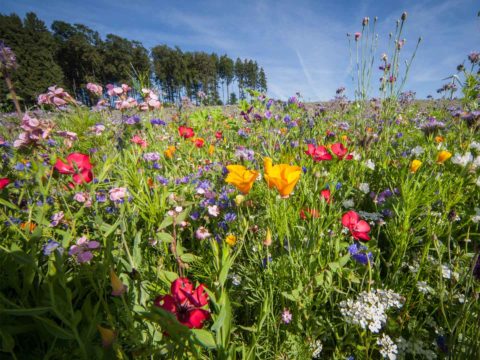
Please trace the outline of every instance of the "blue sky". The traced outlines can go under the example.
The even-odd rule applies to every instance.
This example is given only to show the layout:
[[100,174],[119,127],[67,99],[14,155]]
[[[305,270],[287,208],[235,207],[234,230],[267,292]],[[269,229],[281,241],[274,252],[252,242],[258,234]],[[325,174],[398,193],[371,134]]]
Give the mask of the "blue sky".
[[[412,67],[406,89],[417,91],[418,98],[423,98],[430,94],[435,95],[444,78],[454,73],[457,65],[462,62],[471,51],[480,51],[480,3],[476,0],[431,0],[363,1],[341,0],[331,1],[309,0],[236,0],[227,1],[211,0],[180,1],[144,0],[87,0],[79,1],[57,0],[0,0],[0,12],[8,14],[14,12],[23,17],[26,12],[33,11],[50,26],[53,19],[85,24],[103,35],[111,33],[142,42],[148,48],[158,44],[177,45],[184,50],[202,50],[237,57],[255,59],[266,71],[270,96],[284,99],[299,91],[306,101],[331,99],[339,86],[346,86],[349,95],[353,94],[354,85],[351,79],[351,68],[346,34],[361,30],[361,21],[364,16],[378,17],[379,46],[377,52],[377,59],[384,52],[389,32],[394,31],[396,21],[404,10],[408,15],[404,36],[407,41],[403,51],[403,59],[408,59],[416,44],[419,37],[423,39]],[[376,88],[380,72],[374,70],[372,91]],[[381,63],[378,59],[375,68]]]

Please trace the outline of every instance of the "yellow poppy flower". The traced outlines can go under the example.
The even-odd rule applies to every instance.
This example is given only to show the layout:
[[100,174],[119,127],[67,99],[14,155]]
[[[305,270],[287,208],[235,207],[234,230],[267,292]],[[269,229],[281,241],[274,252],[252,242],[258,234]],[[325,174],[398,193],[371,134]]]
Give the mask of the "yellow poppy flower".
[[265,178],[269,187],[269,188],[276,187],[282,197],[288,197],[293,190],[297,183],[300,177],[301,173],[301,168],[298,166],[293,166],[286,164],[272,165],[272,159],[266,157],[264,160]]
[[237,240],[236,236],[232,234],[230,234],[225,238],[225,242],[230,246],[234,246],[236,244]]
[[443,150],[438,153],[436,162],[439,164],[442,164],[447,160],[452,157],[452,153],[451,153],[448,151]]
[[417,172],[417,171],[420,167],[422,165],[422,161],[416,159],[412,161],[410,165],[410,171],[413,173]]
[[225,180],[226,182],[231,184],[235,186],[238,190],[244,194],[248,194],[252,187],[254,182],[258,176],[258,172],[254,170],[247,170],[244,166],[240,165],[228,165],[227,168],[229,172]]

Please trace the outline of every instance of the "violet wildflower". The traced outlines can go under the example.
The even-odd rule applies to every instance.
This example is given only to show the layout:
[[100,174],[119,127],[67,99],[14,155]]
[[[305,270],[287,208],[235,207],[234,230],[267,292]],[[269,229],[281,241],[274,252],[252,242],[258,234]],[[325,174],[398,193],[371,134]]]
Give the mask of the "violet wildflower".
[[48,256],[56,250],[61,254],[62,254],[64,250],[61,246],[61,244],[51,239],[49,239],[46,244],[43,245],[42,250],[43,254],[46,256]]
[[244,161],[246,160],[251,161],[254,159],[254,151],[250,149],[246,149],[245,147],[241,146],[236,148],[235,157],[237,157],[239,160]]
[[54,227],[56,226],[63,220],[64,216],[64,214],[63,210],[52,215],[51,220],[50,227]]
[[136,115],[129,117],[125,119],[125,123],[129,125],[133,125],[139,123],[140,121],[140,117]]
[[166,122],[160,119],[151,119],[150,122],[153,125],[162,125],[162,126],[166,125]]
[[90,261],[93,257],[92,251],[99,249],[100,243],[96,241],[90,241],[84,236],[83,236],[77,240],[76,244],[71,246],[69,250],[69,256],[76,256],[76,258],[79,263],[85,263]]
[[285,308],[284,309],[281,316],[282,318],[282,322],[285,324],[289,324],[291,321],[293,316],[289,310],[290,309]]
[[144,160],[152,162],[157,161],[160,159],[160,154],[157,152],[149,152],[144,154],[143,157]]

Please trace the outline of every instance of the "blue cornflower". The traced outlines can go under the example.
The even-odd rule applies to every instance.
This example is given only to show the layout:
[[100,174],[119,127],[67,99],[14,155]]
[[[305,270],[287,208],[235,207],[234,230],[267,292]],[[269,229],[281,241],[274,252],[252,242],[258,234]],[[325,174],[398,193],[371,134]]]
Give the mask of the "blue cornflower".
[[226,213],[224,217],[225,221],[227,222],[231,222],[235,221],[237,217],[235,213]]
[[373,258],[373,254],[371,252],[367,252],[365,251],[369,249],[367,247],[357,242],[349,246],[348,250],[353,259],[358,262],[364,265],[369,264],[367,263],[372,262]]
[[164,125],[162,126],[166,125],[166,122],[160,119],[154,118],[156,119],[151,119],[150,122],[152,125]]
[[168,179],[162,176],[157,176],[156,178],[158,182],[159,180],[160,184],[164,185],[168,185],[169,181]]

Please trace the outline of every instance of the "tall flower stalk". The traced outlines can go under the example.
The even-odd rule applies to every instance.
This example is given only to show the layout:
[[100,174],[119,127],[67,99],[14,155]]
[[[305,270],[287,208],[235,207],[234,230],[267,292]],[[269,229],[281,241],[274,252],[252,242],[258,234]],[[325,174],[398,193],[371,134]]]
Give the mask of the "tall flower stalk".
[[16,59],[16,57],[12,50],[8,47],[0,40],[0,76],[4,77],[6,84],[17,113],[20,119],[22,117],[22,113],[18,99],[15,91],[13,86],[11,74],[15,71],[18,65]]

